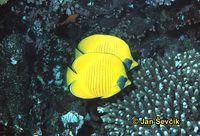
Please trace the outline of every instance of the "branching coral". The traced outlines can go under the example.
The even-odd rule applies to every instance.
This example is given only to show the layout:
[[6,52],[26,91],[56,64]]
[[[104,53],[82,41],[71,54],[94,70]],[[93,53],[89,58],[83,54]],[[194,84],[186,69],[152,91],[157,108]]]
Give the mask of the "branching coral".
[[[98,110],[106,114],[101,117],[110,136],[111,135],[194,135],[200,133],[200,104],[199,100],[200,96],[200,78],[199,74],[200,70],[200,54],[194,50],[191,50],[186,52],[178,54],[173,58],[169,57],[163,58],[158,57],[156,61],[151,58],[145,59],[141,61],[141,67],[139,71],[133,73],[133,81],[137,88],[137,89],[131,92],[130,96],[126,96],[123,101],[119,100],[115,103],[108,103],[102,107],[99,107]],[[154,119],[158,116],[163,119],[176,118],[182,120],[180,125],[135,125],[131,122],[133,117],[139,118]]]

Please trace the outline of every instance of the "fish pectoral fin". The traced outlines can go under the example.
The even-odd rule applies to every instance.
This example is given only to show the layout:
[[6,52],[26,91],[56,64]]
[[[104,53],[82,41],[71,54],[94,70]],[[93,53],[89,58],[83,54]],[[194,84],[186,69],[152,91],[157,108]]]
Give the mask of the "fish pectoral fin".
[[75,48],[75,58],[77,58],[83,55],[84,53],[79,50],[78,48]]
[[115,85],[115,86],[111,88],[108,94],[100,98],[104,99],[107,98],[108,98],[118,93],[118,91],[119,93],[121,89],[120,88],[118,85]]
[[138,63],[134,60],[133,59],[130,69],[133,69],[134,67],[138,66]]

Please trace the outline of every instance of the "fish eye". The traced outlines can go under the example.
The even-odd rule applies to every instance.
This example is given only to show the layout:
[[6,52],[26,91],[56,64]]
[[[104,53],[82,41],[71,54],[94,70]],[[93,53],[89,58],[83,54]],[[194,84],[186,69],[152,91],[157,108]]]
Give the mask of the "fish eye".
[[132,60],[131,60],[127,58],[126,58],[123,63],[124,63],[125,66],[127,70],[130,70],[132,62]]

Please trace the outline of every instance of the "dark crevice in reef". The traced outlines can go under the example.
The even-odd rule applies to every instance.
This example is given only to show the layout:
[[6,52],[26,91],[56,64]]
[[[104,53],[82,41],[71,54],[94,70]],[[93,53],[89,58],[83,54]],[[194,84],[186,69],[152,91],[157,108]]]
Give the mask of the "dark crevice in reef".
[[[11,26],[13,26],[15,22],[14,19],[16,16],[15,16],[13,12],[12,14],[10,7],[8,6],[2,6],[4,7],[0,7],[0,20],[1,18],[0,23],[0,40],[1,40],[7,35],[11,34],[13,29]],[[13,20],[10,19],[13,18]]]
[[6,127],[4,124],[0,123],[0,135],[5,136],[3,135],[7,136],[11,136],[15,135],[15,131],[12,124],[9,122],[8,123]]
[[26,64],[28,68],[29,81],[27,82],[29,82],[29,86],[31,85],[31,81],[33,76],[36,75],[34,68],[36,61],[36,51],[34,47],[34,43],[28,43],[25,45],[24,52]]
[[171,6],[161,5],[158,7],[156,8],[159,10],[164,10],[162,9],[168,10],[172,10],[176,12],[177,12],[184,7],[192,3],[192,0],[175,0],[174,3],[173,1]]
[[89,136],[94,133],[94,129],[89,122],[84,122],[84,123],[81,129],[79,129],[77,136]]
[[182,8],[192,3],[192,0],[177,0],[173,2],[171,7],[169,8],[174,9],[177,11],[181,10]]
[[166,32],[167,35],[171,37],[178,38],[182,35],[184,34],[188,34],[186,33],[190,30],[198,30],[200,27],[200,23],[196,23],[195,25],[192,21],[191,25],[187,25],[178,29],[177,31],[177,29],[169,31]]
[[8,3],[2,6],[0,6],[0,40],[2,40],[5,36],[14,33],[12,32],[17,32],[22,33],[26,32],[27,27],[26,26],[22,21],[21,23],[21,18],[23,17],[19,14],[15,13],[11,11],[11,7],[16,3],[18,2],[14,0],[9,0]]

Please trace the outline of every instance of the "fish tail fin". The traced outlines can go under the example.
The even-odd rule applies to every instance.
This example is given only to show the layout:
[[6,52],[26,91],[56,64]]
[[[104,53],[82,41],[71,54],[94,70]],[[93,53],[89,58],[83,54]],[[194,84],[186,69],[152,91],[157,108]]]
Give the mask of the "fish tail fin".
[[129,86],[130,84],[131,86],[131,81],[128,79],[125,84],[125,87]]
[[138,66],[138,63],[134,60],[133,59],[130,69],[133,69],[134,67]]
[[72,85],[73,80],[74,82],[76,78],[76,74],[72,68],[68,67],[67,70],[66,75],[66,79],[67,85],[68,87],[71,83]]
[[75,58],[77,58],[81,56],[82,54],[83,56],[83,52],[81,52],[78,48],[75,48]]

